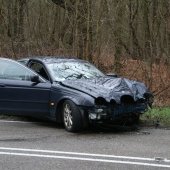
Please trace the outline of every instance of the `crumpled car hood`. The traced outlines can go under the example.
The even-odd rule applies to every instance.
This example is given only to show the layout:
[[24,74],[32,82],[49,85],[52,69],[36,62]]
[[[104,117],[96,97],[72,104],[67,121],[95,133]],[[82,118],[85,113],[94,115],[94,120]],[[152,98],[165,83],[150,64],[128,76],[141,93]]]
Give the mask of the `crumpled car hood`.
[[104,77],[102,77],[94,79],[86,79],[70,80],[66,80],[61,83],[61,85],[63,85],[69,88],[75,89],[79,91],[83,92],[92,96],[96,98],[100,97],[104,98],[107,102],[110,102],[111,99],[113,99],[118,103],[120,103],[121,97],[125,95],[129,95],[129,96],[133,97],[134,101],[136,101],[140,99],[144,99],[144,93],[148,92],[148,90],[146,86],[142,83],[135,81],[130,80],[125,78],[117,78],[106,76]]

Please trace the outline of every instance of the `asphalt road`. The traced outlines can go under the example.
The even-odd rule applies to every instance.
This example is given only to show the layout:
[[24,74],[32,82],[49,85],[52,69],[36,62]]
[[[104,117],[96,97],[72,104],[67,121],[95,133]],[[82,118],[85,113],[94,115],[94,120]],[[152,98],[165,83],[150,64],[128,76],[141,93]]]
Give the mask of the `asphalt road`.
[[78,170],[99,170],[108,169],[120,170],[124,169],[135,170],[141,170],[145,169],[147,170],[170,169],[170,130],[150,128],[142,128],[138,131],[117,130],[113,129],[108,131],[100,129],[96,130],[89,130],[85,132],[74,134],[66,132],[63,128],[52,123],[37,122],[33,122],[27,119],[23,121],[18,118],[11,120],[0,120],[0,170],[51,170],[60,169],[65,170],[69,169]]

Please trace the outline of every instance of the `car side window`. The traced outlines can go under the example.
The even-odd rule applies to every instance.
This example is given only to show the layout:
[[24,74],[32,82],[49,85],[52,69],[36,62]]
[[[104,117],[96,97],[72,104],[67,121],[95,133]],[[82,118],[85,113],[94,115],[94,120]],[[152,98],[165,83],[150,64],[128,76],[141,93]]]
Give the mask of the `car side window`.
[[34,62],[30,64],[30,68],[36,72],[44,78],[49,81],[50,80],[48,75],[45,69],[42,64]]
[[31,79],[35,74],[30,70],[19,64],[19,63],[7,60],[0,60],[0,79],[18,80],[29,81],[31,81]]

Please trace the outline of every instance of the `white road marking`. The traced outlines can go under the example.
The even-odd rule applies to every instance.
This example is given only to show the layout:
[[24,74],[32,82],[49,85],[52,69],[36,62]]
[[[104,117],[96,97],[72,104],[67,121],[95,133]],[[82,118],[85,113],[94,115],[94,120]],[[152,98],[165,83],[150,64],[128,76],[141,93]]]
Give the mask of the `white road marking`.
[[19,151],[34,152],[48,153],[59,154],[77,155],[84,156],[99,157],[115,158],[128,159],[140,160],[151,161],[155,161],[155,159],[153,158],[148,158],[136,157],[120,156],[113,155],[99,154],[84,153],[74,152],[57,151],[47,150],[30,149],[18,148],[12,148],[0,147],[0,150],[4,150]]
[[[155,158],[138,157],[124,156],[111,155],[105,154],[98,154],[88,153],[72,152],[60,151],[46,150],[34,149],[18,148],[2,147],[0,147],[0,150],[5,150],[5,152],[15,151],[26,152],[32,152],[41,153],[56,154],[71,155],[82,156],[97,157],[108,158],[125,159],[130,160],[147,161],[156,161]],[[166,159],[161,160],[166,163],[170,163],[170,160]]]
[[60,159],[75,160],[86,161],[97,162],[114,163],[121,164],[138,165],[146,166],[159,167],[166,168],[170,168],[170,165],[162,164],[147,163],[143,162],[135,162],[127,161],[111,160],[103,159],[87,158],[76,157],[62,156],[50,155],[34,154],[23,153],[7,152],[0,152],[0,155],[3,155],[18,156],[32,157],[47,158]]

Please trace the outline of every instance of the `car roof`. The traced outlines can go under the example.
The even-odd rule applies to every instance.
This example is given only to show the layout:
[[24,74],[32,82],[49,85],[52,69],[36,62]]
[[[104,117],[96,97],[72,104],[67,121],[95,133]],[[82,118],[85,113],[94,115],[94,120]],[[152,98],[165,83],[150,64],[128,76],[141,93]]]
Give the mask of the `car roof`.
[[12,62],[18,63],[16,60],[9,58],[4,57],[0,57],[0,60],[4,60]]
[[5,60],[14,61],[13,59],[2,57],[0,57],[1,60]]
[[71,57],[69,58],[70,57],[65,58],[67,57],[55,56],[33,56],[31,57],[19,59],[19,61],[26,60],[34,60],[38,61],[37,60],[44,63],[48,64],[62,62],[69,62],[67,61],[74,62],[89,62],[87,61]]

